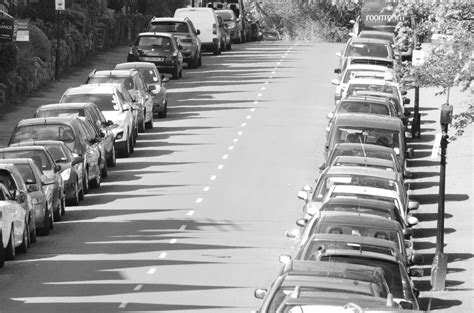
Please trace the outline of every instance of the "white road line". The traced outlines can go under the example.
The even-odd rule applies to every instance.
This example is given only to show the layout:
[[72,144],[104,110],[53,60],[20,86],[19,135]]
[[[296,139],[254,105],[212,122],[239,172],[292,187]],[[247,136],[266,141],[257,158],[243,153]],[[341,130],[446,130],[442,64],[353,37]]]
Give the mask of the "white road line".
[[242,122],[241,127],[245,127],[247,124],[248,123],[243,123]]
[[283,60],[284,59],[280,59],[279,62],[282,62]]
[[252,117],[253,116],[250,115],[246,116],[246,119],[251,119]]
[[277,65],[281,65],[281,62],[277,62]]
[[147,273],[150,274],[154,274],[156,272],[156,268],[150,268]]
[[211,187],[207,186],[205,188],[204,186],[203,192],[206,192],[210,190],[210,188]]
[[[269,79],[273,79],[273,76],[269,76]],[[275,72],[271,72],[274,74],[275,74]]]
[[233,142],[235,143],[239,141],[240,140],[236,138],[232,140],[234,141]]
[[270,82],[267,81],[265,81],[265,85],[266,85]]
[[272,71],[272,74],[276,74],[276,71]]
[[187,215],[190,216],[192,216],[193,215],[195,211],[193,210],[189,210],[191,211],[188,211]]
[[259,97],[260,97],[264,94],[260,93],[256,96]]
[[262,87],[261,89],[263,92],[266,88],[267,87]]
[[118,308],[123,309],[127,306],[127,302],[122,302],[119,306]]
[[237,133],[239,136],[243,135],[243,133],[244,132],[240,131]]
[[258,101],[256,100],[252,103],[254,104],[258,104]]
[[224,167],[225,166],[221,164],[219,165],[218,165],[217,169],[220,170],[222,170]]
[[229,156],[230,155],[227,154],[223,155],[222,159],[224,159],[224,160],[228,158]]
[[196,201],[196,203],[201,203],[203,200],[203,198],[197,198]]
[[175,244],[177,241],[178,240],[174,238],[172,239],[171,239],[169,243],[171,244]]
[[229,145],[228,150],[233,150],[234,148],[234,146],[230,146]]
[[179,229],[180,231],[184,231],[186,229],[187,225],[186,224],[182,224],[184,225],[181,225]]
[[253,112],[257,109],[255,108],[251,108],[250,111]]
[[165,258],[167,255],[167,253],[166,252],[162,252],[159,257],[161,259]]
[[143,285],[138,285],[132,290],[135,291],[140,291],[143,287]]
[[216,180],[216,176],[214,175],[210,177],[211,182],[212,181]]

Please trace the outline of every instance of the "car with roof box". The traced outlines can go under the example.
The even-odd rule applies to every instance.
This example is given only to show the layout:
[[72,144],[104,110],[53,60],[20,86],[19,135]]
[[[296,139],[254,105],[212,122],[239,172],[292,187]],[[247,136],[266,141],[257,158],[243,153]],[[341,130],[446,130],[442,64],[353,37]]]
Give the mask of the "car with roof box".
[[332,264],[320,262],[314,262],[296,261],[285,264],[279,275],[272,283],[269,290],[265,289],[256,289],[254,293],[255,297],[263,300],[262,304],[257,312],[275,312],[289,293],[290,295],[296,286],[306,291],[313,291],[322,294],[326,294],[330,297],[337,292],[342,299],[346,299],[352,295],[364,296],[379,299],[385,299],[388,295],[389,290],[383,274],[380,268],[369,266],[363,266],[347,264]]
[[80,102],[92,102],[99,108],[105,117],[115,123],[110,127],[115,139],[114,143],[116,152],[118,152],[120,156],[129,157],[134,150],[136,130],[136,126],[134,118],[134,112],[136,111],[126,97],[130,95],[121,87],[116,84],[108,84],[94,85],[83,85],[67,89],[62,96],[60,100],[61,103]]
[[160,118],[164,118],[167,116],[168,106],[167,87],[166,89],[165,83],[169,81],[169,78],[162,76],[154,63],[148,62],[128,62],[116,64],[115,68],[116,70],[127,69],[135,69],[141,73],[150,91],[153,101],[153,115],[156,115]]
[[413,268],[407,269],[405,263],[401,258],[397,247],[395,243],[390,241],[381,239],[350,235],[328,234],[315,234],[307,240],[307,242],[296,250],[293,256],[285,255],[280,256],[280,262],[287,263],[293,260],[312,260],[316,262],[323,262],[366,265],[375,267],[379,267],[383,270],[385,279],[393,296],[393,300],[405,309],[419,310],[419,305],[417,299],[419,292],[415,287],[409,276],[418,277],[422,276],[423,269]]
[[201,40],[199,38],[200,30],[196,30],[192,21],[187,17],[183,18],[163,17],[153,17],[150,21],[145,32],[152,32],[171,33],[179,38],[182,46],[183,47],[181,51],[184,61],[188,64],[188,68],[196,68],[202,66]]
[[171,74],[173,79],[177,79],[183,77],[183,66],[184,58],[182,54],[183,47],[180,42],[180,39],[173,34],[160,32],[145,32],[143,33],[139,33],[131,47],[127,57],[127,62],[149,62],[154,63],[161,73],[166,73]]
[[391,59],[396,60],[398,56],[396,56],[392,45],[389,41],[380,39],[366,38],[352,37],[349,38],[343,51],[341,52],[337,52],[336,54],[340,59],[341,70],[343,65],[347,57],[373,57]]
[[394,32],[389,32],[377,30],[362,30],[357,36],[357,37],[362,38],[366,38],[379,39],[388,41],[392,44],[395,45],[396,41]]
[[414,152],[412,148],[406,148],[405,127],[400,119],[396,117],[381,116],[355,113],[341,113],[336,117],[331,125],[327,130],[327,139],[324,148],[325,159],[327,160],[330,153],[336,144],[345,142],[378,145],[394,149],[400,164],[406,169],[406,159],[413,157]]
[[153,101],[150,93],[151,89],[145,82],[141,73],[134,69],[123,69],[121,70],[108,70],[100,71],[94,70],[89,74],[85,84],[99,85],[111,83],[112,84],[120,84],[130,95],[134,103],[138,108],[138,115],[137,120],[138,128],[138,132],[145,132],[145,128],[153,128]]
[[101,138],[104,146],[105,157],[107,162],[107,166],[113,167],[116,163],[116,159],[114,143],[115,138],[111,129],[113,122],[105,118],[105,117],[95,104],[91,103],[58,103],[56,104],[49,104],[38,107],[34,116],[35,118],[44,117],[57,117],[73,115],[87,119]]
[[31,199],[35,220],[34,225],[30,224],[30,230],[35,230],[31,227],[36,227],[36,232],[30,238],[31,243],[36,241],[36,234],[41,235],[49,235],[50,228],[52,225],[53,218],[52,214],[53,200],[54,196],[52,192],[46,193],[42,186],[45,184],[42,171],[31,158],[13,158],[11,159],[0,159],[0,164],[13,164],[21,174],[26,186],[27,192]]
[[341,155],[336,157],[333,161],[330,166],[356,166],[381,169],[388,171],[398,172],[398,168],[395,160],[388,160],[376,158],[369,157],[357,156]]

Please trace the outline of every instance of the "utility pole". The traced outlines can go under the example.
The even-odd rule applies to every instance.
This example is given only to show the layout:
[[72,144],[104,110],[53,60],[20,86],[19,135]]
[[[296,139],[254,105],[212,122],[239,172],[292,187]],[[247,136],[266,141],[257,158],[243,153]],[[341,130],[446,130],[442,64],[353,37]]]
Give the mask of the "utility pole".
[[58,80],[59,78],[59,74],[60,54],[60,26],[61,24],[60,19],[61,17],[60,10],[57,10],[57,32],[56,49],[55,58],[56,56],[55,65],[55,80]]

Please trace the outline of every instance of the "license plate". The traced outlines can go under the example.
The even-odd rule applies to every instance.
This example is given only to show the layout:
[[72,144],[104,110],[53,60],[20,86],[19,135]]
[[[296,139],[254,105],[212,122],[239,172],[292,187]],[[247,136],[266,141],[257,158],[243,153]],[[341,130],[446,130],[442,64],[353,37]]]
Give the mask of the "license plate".
[[142,57],[142,60],[145,61],[160,62],[164,61],[164,58],[162,57]]

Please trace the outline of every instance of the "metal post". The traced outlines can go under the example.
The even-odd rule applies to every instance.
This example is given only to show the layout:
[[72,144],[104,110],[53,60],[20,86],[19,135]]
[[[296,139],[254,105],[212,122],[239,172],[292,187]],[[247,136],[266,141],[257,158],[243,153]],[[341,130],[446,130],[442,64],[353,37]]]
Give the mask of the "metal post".
[[416,86],[414,92],[415,90],[414,109],[414,113],[413,117],[411,131],[413,139],[414,138],[420,138],[421,136],[421,120],[419,110],[419,88],[420,87]]
[[60,17],[60,10],[57,10],[57,41],[56,52],[55,71],[55,80],[59,80],[59,72],[60,54],[60,30],[60,24],[61,26]]

